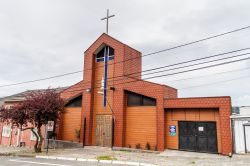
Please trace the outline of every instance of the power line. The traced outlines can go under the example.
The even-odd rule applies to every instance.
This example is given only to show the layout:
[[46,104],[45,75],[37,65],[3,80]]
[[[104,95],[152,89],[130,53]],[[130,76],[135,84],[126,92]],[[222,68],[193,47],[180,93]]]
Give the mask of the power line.
[[241,28],[230,31],[216,35],[208,37],[202,39],[187,43],[177,46],[169,48],[154,52],[147,54],[143,55],[145,56],[143,57],[148,56],[160,53],[167,51],[173,50],[174,49],[179,48],[190,45],[204,41],[215,38],[229,34],[243,30],[250,28],[250,26],[246,26],[246,27]]
[[[147,72],[164,68],[175,66],[188,63],[202,60],[216,57],[220,56],[237,52],[244,51],[250,49],[250,48],[242,48],[244,49],[240,49],[227,52],[213,55],[212,56],[208,56],[201,58],[185,61],[182,62],[169,65],[161,66],[162,67],[153,68],[138,72],[131,73],[125,76],[135,75],[136,74],[141,74],[143,72]],[[1,85],[0,88],[5,87],[13,86],[18,85],[30,83],[42,81],[55,78],[63,77],[69,75],[77,74],[83,72],[80,70],[78,71],[72,72],[59,75],[48,77],[43,78],[34,80],[26,81],[17,83]],[[142,74],[141,76],[158,73],[163,72],[164,71],[158,71],[158,72]],[[186,66],[184,67],[180,67],[167,70],[163,70],[165,71],[168,71],[182,68],[189,67],[191,66]],[[106,78],[109,79],[113,79],[117,78],[124,77],[124,75],[121,75],[119,76]],[[102,80],[96,80],[96,82],[100,82]],[[83,83],[87,84],[85,83],[90,83],[90,81],[88,81]],[[113,80],[116,81],[118,80]]]
[[189,65],[178,67],[170,69],[158,71],[144,74],[144,75],[148,75],[164,72],[174,70],[181,69],[183,68],[195,66],[204,64],[218,61],[229,59],[239,57],[250,54],[250,53],[244,53],[246,54],[241,54],[228,57],[217,59],[209,61],[197,63]]
[[42,81],[55,78],[63,77],[68,75],[77,74],[75,73],[80,73],[83,71],[74,71],[76,72],[64,73],[66,74],[57,75],[49,77],[46,77],[38,79],[27,81],[16,83],[10,84],[0,85],[0,88],[5,87],[17,85],[30,83]]
[[232,79],[225,80],[221,81],[215,82],[204,84],[193,86],[181,88],[177,89],[180,90],[188,89],[200,87],[212,85],[221,83],[233,81],[245,78],[249,78],[250,76],[250,75],[247,76],[239,77]]
[[[183,64],[184,64],[201,60],[212,58],[224,55],[229,54],[236,52],[242,51],[250,49],[250,48],[243,48],[245,49],[241,49],[227,52],[205,57],[191,60],[185,61],[182,62],[169,65],[167,65],[155,68],[148,69],[140,72],[136,72],[125,75],[123,75],[112,77],[108,77],[107,79],[111,81],[117,81],[122,80],[124,76],[128,76],[127,77],[132,75],[133,77],[136,76],[142,76],[154,74],[168,71],[180,69],[188,67],[190,67],[207,63],[216,62],[216,61],[228,59],[242,56],[250,54],[250,53],[241,54],[229,57],[227,57],[219,59],[203,62],[190,65],[182,66],[165,70],[157,71],[149,73],[146,73],[141,75],[142,72],[147,72],[169,67],[176,66]],[[103,80],[95,80],[95,82],[100,82]],[[88,81],[84,83],[90,83],[90,81]],[[120,79],[117,79],[118,78]],[[112,80],[113,79],[115,80]]]
[[[250,59],[250,57],[246,57],[248,58],[244,58],[236,60],[220,63],[212,65],[206,66],[201,67],[188,70],[186,70],[178,72],[166,74],[162,75],[154,76],[142,79],[131,78],[129,77],[127,78],[134,79],[133,81],[123,82],[115,84],[112,86],[123,84],[131,83],[139,81],[142,81],[150,79],[163,77],[170,76],[174,75],[181,74],[194,71],[205,69],[213,67],[221,66],[224,65],[238,62],[248,60]],[[76,90],[68,91],[69,92],[74,92],[86,90],[87,89],[80,89]],[[101,86],[96,86],[98,87],[94,87],[91,89],[97,88],[101,88]]]
[[[121,63],[135,59],[141,58],[145,57],[150,56],[164,52],[172,50],[179,48],[180,48],[191,45],[201,42],[212,39],[226,35],[234,33],[240,31],[245,30],[250,28],[250,26],[245,26],[247,27],[244,27],[233,30],[219,34],[212,36],[204,38],[190,42],[179,45],[172,47],[157,51],[146,54],[143,55],[139,57],[135,57],[124,60],[111,63],[112,64],[117,64]],[[92,68],[88,69],[84,69],[87,70],[92,70]],[[103,65],[102,65],[98,67],[103,67]]]
[[224,65],[228,64],[242,61],[247,60],[249,60],[250,58],[250,57],[246,57],[248,58],[244,58],[236,60],[225,62],[217,64],[206,66],[193,69],[182,71],[174,73],[167,74],[155,76],[149,77],[144,79],[150,79],[162,77],[174,75],[179,74],[185,73],[187,72],[199,70],[208,68],[213,67]]
[[223,72],[216,73],[205,75],[194,77],[190,77],[182,79],[171,80],[169,81],[164,82],[165,84],[166,82],[166,84],[170,82],[183,81],[193,79],[201,78],[215,75],[219,75],[227,73],[237,72],[240,71],[249,70],[250,68],[249,66],[248,68],[244,68],[236,70],[231,70]]
[[227,52],[222,53],[209,56],[208,56],[201,58],[194,59],[190,60],[177,63],[169,65],[165,65],[160,67],[153,68],[141,71],[142,72],[135,72],[127,75],[127,76],[132,75],[139,73],[139,74],[144,72],[153,71],[151,70],[156,70],[164,68],[169,67],[180,65],[188,63],[202,60],[216,57],[224,55],[233,53],[243,51],[250,49],[250,48],[242,48],[244,49],[240,49]]
[[[241,54],[232,56],[219,59],[203,62],[190,65],[182,66],[165,70],[158,71],[144,74],[140,75],[142,76],[149,75],[164,72],[174,70],[185,68],[199,65],[209,63],[218,61],[228,59],[242,56],[250,54],[250,53],[244,53],[246,54]],[[247,50],[245,49],[239,49],[241,50],[232,51],[224,53],[214,55],[205,57],[204,58],[200,58],[192,60],[186,61],[179,63],[174,64],[161,67],[153,68],[147,70],[147,72],[155,70],[160,68],[164,68],[178,65],[187,63],[194,62],[200,60],[206,59],[218,56],[224,55],[238,51]],[[131,75],[135,76],[134,74],[138,73],[140,74],[142,72],[136,72],[126,75],[122,75],[113,77],[109,77],[108,80],[113,81],[117,81],[125,79],[122,77],[126,76],[128,76],[127,77]],[[95,80],[95,82],[101,82],[101,80]],[[90,83],[90,81],[88,81],[84,83]],[[118,78],[120,79],[115,79]],[[248,47],[247,49],[249,49]],[[115,80],[112,80],[113,79]]]
[[[236,32],[244,30],[250,28],[250,26],[245,26],[247,27],[244,27],[230,31],[226,32],[216,35],[208,37],[194,41],[183,44],[176,46],[165,49],[150,53],[146,54],[143,55],[139,57],[135,57],[131,58],[125,60],[112,63],[113,64],[121,63],[135,59],[139,58],[153,55],[164,52],[172,50],[183,47],[197,43],[208,40],[222,36],[230,34]],[[52,77],[47,77],[39,79],[27,81],[17,83],[2,85],[0,87],[4,87],[17,85],[29,83],[41,81],[45,80],[50,79],[61,77],[68,75],[75,74],[81,72],[83,72],[83,70],[79,70],[81,71],[76,71],[59,75],[51,76]],[[94,70],[91,68],[89,69],[85,69],[85,71],[88,70]],[[99,67],[101,67],[100,65]]]

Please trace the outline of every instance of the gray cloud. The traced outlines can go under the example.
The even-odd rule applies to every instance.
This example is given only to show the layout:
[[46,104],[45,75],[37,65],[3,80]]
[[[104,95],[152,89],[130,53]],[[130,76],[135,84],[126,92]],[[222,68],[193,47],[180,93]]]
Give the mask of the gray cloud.
[[[245,26],[250,25],[249,19],[250,13],[249,7],[250,2],[246,0],[230,1],[223,0],[219,1],[214,0],[194,1],[139,0],[135,1],[131,0],[126,1],[108,0],[100,1],[94,0],[90,1],[84,0],[56,0],[52,1],[48,0],[15,0],[3,1],[0,1],[0,20],[1,24],[0,29],[0,85],[25,81],[64,73],[83,69],[83,52],[105,29],[105,22],[99,21],[105,14],[107,8],[117,16],[110,21],[110,35],[146,54],[152,52],[234,29]],[[233,50],[248,47],[250,30],[246,30],[241,32],[197,44],[148,57],[143,59],[143,70],[154,67],[166,65],[178,62]],[[197,96],[202,96],[229,95],[233,97],[233,104],[250,105],[249,100],[250,89],[248,84],[249,78],[216,85],[183,90],[180,90],[180,97]],[[8,95],[28,89],[64,86],[71,85],[82,79],[82,73],[70,76],[36,83],[10,87],[1,88],[0,96]],[[189,73],[182,74],[177,76],[154,79],[152,81],[163,83],[171,80],[208,74],[250,66],[250,62],[246,61],[225,66]],[[169,85],[179,88],[219,81],[247,75],[249,71],[240,71],[234,73],[185,81],[173,82]]]

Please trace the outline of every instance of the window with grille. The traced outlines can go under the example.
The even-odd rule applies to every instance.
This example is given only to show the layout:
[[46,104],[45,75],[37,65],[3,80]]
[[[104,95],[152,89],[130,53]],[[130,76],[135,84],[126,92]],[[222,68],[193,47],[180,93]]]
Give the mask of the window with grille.
[[100,62],[104,61],[104,57],[107,50],[108,53],[108,60],[113,60],[114,58],[114,49],[112,47],[106,46],[102,49],[101,48],[101,52],[100,50],[96,55],[96,62]]

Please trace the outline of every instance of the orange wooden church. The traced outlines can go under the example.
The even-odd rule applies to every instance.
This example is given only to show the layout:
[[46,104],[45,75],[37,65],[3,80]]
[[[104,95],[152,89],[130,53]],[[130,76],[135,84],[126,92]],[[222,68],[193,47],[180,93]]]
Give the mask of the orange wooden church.
[[231,97],[211,97],[177,98],[177,89],[169,86],[146,81],[141,78],[142,67],[141,54],[140,52],[106,34],[102,34],[84,53],[84,71],[83,80],[63,91],[61,95],[67,102],[64,113],[61,120],[59,131],[59,138],[63,140],[81,142],[85,145],[89,145],[113,147],[128,147],[163,151],[165,149],[174,149],[214,153],[218,153],[228,155],[232,152],[232,142],[230,125],[231,101]]

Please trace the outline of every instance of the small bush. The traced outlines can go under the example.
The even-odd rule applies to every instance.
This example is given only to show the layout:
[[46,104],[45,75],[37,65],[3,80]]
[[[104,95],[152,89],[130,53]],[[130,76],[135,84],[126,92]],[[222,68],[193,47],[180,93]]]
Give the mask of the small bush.
[[155,151],[157,151],[157,145],[155,145],[154,148]]
[[135,147],[137,148],[135,149],[141,149],[141,147],[139,143],[138,144],[137,143]]
[[75,137],[78,139],[80,139],[80,129],[75,129]]
[[147,150],[150,150],[151,148],[150,143],[148,141],[145,146],[146,151]]

